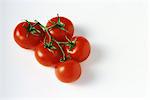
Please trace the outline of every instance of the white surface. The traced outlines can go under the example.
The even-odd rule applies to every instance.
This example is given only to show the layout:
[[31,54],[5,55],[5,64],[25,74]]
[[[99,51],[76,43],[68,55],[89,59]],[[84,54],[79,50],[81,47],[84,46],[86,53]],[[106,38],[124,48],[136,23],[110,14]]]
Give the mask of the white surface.
[[[73,1],[65,0],[37,0],[28,1],[22,0],[15,0],[13,1],[3,0],[0,8],[2,15],[0,17],[1,23],[2,23],[0,27],[2,32],[0,34],[1,35],[0,39],[1,43],[0,48],[1,54],[0,58],[1,62],[0,64],[1,82],[1,98],[28,98],[32,97],[41,98],[59,98],[63,97],[68,98],[86,97],[87,98],[91,97],[100,98],[137,98],[146,99],[148,95],[146,91],[147,87],[147,83],[146,78],[149,78],[147,72],[146,55],[147,31],[146,29],[147,25],[146,0],[88,0],[87,2],[78,0]],[[23,19],[27,19],[32,20],[36,19],[46,25],[47,20],[51,18],[57,14],[58,13],[71,19],[75,26],[76,32],[75,34],[85,36],[91,42],[92,50],[91,54],[88,60],[82,63],[82,68],[83,72],[81,78],[76,82],[72,84],[66,84],[59,82],[56,78],[54,73],[54,69],[50,68],[46,68],[42,65],[38,64],[34,57],[33,52],[28,51],[21,48],[14,42],[13,35],[13,31],[16,25]]]

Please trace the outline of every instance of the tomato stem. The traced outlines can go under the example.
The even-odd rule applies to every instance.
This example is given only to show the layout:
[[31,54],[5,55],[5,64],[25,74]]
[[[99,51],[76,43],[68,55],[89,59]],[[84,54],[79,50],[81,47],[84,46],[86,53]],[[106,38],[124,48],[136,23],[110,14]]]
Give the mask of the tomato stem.
[[39,22],[37,22],[31,26],[33,26],[33,27],[37,25],[38,25]]
[[[61,61],[65,61],[66,59],[66,57],[63,49],[60,44],[67,44],[69,42],[59,42],[54,38],[52,37],[49,31],[51,28],[51,27],[48,28],[43,25],[36,20],[35,20],[48,34],[48,35],[51,39],[52,41],[56,42],[62,53],[62,57],[63,56],[61,60]],[[45,41],[46,41],[46,40],[45,39]]]
[[59,15],[58,13],[57,16],[57,20],[58,18],[57,22],[56,22],[49,20],[50,23],[51,21],[52,26],[48,27],[48,29],[57,28],[61,29],[59,30],[64,30],[62,31],[69,32],[64,28],[65,26],[65,24],[61,22]]
[[60,44],[67,44],[69,42],[57,42]]
[[65,35],[66,40],[70,43],[71,43],[71,40],[66,36]]
[[76,37],[73,41],[71,40],[66,36],[65,37],[68,42],[66,45],[69,46],[69,51],[70,51],[74,48],[76,44],[77,39]]
[[57,44],[59,47],[61,51],[63,56],[62,61],[65,61],[66,59],[65,54],[63,49],[58,41],[54,39],[54,40]]
[[27,32],[31,32],[33,34],[36,32],[40,33],[41,32],[34,27],[39,23],[36,23],[33,25],[30,24],[32,23],[27,20],[24,20],[28,23],[28,27],[25,28],[29,31]]

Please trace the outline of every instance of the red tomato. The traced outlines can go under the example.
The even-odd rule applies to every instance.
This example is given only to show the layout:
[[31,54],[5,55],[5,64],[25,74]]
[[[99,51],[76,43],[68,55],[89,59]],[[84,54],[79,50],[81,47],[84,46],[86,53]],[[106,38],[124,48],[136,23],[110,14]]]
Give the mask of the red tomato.
[[[53,17],[55,18],[50,19],[50,21],[48,21],[47,26],[47,27],[51,27],[55,24],[58,23],[58,24],[54,26],[56,27],[54,27],[50,30],[49,31],[52,36],[58,41],[62,42],[63,41],[67,41],[65,36],[66,36],[70,39],[73,35],[74,31],[74,28],[72,22],[68,19],[64,17]],[[58,22],[59,18],[60,18],[60,23]]]
[[76,81],[80,76],[81,74],[81,68],[79,63],[73,60],[67,60],[67,61],[59,63],[56,65],[55,73],[58,79],[63,82],[68,83]]
[[76,37],[78,36],[74,37],[73,37],[71,41],[75,41],[76,42],[72,44],[71,42],[72,49],[71,50],[70,46],[66,46],[66,48],[65,48],[68,54],[69,53],[71,57],[71,59],[75,60],[79,62],[81,62],[88,58],[88,57],[90,53],[90,45],[87,39],[81,36]]
[[37,47],[35,50],[35,56],[38,62],[43,65],[46,66],[53,66],[58,63],[59,63],[60,60],[62,56],[61,52],[56,43],[53,42],[53,47],[54,45],[56,49],[50,49],[45,47],[43,43],[42,43],[38,46]]
[[33,49],[34,50],[37,45],[44,39],[45,33],[42,28],[38,25],[32,26],[36,23],[30,22],[30,26],[28,22],[21,22],[23,23],[19,23],[16,27],[14,31],[14,38],[17,44],[23,48],[29,49]]

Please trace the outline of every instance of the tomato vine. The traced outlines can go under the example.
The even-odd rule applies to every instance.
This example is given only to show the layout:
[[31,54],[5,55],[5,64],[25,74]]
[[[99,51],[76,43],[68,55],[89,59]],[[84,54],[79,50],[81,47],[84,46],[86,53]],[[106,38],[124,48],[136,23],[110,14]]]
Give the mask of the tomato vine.
[[52,42],[58,43],[57,44],[61,51],[62,55],[62,59],[59,60],[62,62],[64,62],[67,58],[63,49],[61,46],[61,44],[67,45],[70,46],[71,49],[70,50],[75,46],[75,41],[70,41],[67,37],[66,35],[66,40],[67,38],[68,42],[60,42],[58,41],[54,38],[52,36],[49,31],[50,30],[53,28],[57,27],[58,28],[67,32],[68,31],[64,28],[65,24],[63,24],[60,20],[60,18],[58,14],[57,15],[58,19],[57,23],[53,22],[52,21],[53,25],[50,27],[46,27],[36,20],[35,21],[37,25],[38,23],[41,27],[42,28],[47,32],[49,37],[52,41],[49,43],[44,42],[46,43],[44,43],[45,47],[52,50],[52,49],[56,49],[52,44]]

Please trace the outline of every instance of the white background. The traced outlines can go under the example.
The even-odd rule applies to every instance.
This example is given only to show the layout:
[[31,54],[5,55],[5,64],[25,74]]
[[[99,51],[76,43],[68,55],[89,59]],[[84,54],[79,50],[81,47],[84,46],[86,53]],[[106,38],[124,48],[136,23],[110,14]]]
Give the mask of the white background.
[[[144,100],[144,99],[148,100],[149,94],[149,76],[148,76],[150,72],[148,66],[148,45],[149,39],[147,38],[148,34],[148,5],[146,0],[76,0],[31,0],[1,0],[0,7],[0,76],[0,98],[4,99],[8,99],[27,98],[48,98],[46,99],[52,98],[52,100],[55,98],[96,98],[101,98],[101,100],[110,100],[118,98],[127,99]],[[82,35],[89,39],[91,46],[92,51],[90,56],[85,62],[81,63],[82,67],[82,74],[79,80],[74,83],[68,84],[63,83],[57,80],[53,68],[47,68],[37,63],[34,56],[33,52],[20,48],[15,42],[13,38],[13,31],[16,25],[24,19],[32,20],[36,19],[45,25],[47,21],[58,13],[62,16],[68,17],[74,23],[75,29],[75,35]]]

